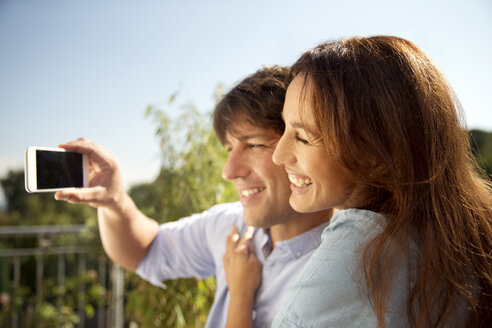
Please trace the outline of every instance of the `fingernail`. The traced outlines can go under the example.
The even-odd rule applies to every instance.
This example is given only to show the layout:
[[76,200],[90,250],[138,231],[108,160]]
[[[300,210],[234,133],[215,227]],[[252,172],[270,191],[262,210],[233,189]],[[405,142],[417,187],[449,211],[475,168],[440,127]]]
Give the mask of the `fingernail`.
[[55,199],[58,200],[63,200],[67,198],[62,194],[55,193]]
[[245,233],[245,237],[248,239],[252,238],[253,235],[255,230],[254,231],[254,227],[250,226],[248,226],[246,231]]

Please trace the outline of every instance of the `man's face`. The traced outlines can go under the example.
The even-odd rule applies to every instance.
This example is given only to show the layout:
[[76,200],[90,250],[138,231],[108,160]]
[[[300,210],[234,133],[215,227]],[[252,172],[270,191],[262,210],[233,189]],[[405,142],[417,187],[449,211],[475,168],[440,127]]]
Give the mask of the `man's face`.
[[240,121],[234,125],[233,134],[227,132],[225,145],[228,151],[229,155],[222,172],[223,178],[234,182],[244,208],[244,219],[247,224],[257,227],[267,228],[277,224],[286,222],[297,214],[289,205],[290,189],[290,183],[284,168],[273,164],[272,155],[280,136],[274,130],[261,128],[244,121]]

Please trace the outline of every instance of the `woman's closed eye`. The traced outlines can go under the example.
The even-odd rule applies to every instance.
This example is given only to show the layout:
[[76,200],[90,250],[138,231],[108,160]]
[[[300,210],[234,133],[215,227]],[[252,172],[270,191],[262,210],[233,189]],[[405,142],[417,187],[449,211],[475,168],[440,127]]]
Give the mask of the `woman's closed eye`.
[[295,139],[296,141],[301,143],[304,144],[308,144],[308,141],[302,138],[297,135],[296,134]]

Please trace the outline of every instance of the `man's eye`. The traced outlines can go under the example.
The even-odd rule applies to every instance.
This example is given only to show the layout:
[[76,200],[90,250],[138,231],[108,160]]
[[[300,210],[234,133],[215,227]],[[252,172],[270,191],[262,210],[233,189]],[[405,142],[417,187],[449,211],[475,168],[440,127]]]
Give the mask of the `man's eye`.
[[265,145],[259,144],[248,144],[248,148],[260,148],[264,146]]
[[308,141],[304,139],[300,138],[302,137],[296,136],[295,135],[295,140],[303,144],[308,144]]

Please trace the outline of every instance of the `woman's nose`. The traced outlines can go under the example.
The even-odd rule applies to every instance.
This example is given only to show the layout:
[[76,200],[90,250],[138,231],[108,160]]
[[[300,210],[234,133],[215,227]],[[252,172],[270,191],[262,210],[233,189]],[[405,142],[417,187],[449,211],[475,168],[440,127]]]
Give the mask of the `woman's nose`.
[[292,153],[292,147],[289,147],[284,133],[277,143],[276,147],[272,156],[272,159],[275,164],[280,166],[290,164],[292,163],[294,157]]

